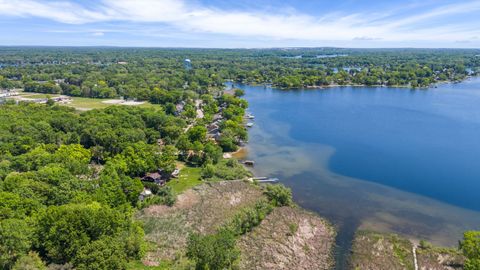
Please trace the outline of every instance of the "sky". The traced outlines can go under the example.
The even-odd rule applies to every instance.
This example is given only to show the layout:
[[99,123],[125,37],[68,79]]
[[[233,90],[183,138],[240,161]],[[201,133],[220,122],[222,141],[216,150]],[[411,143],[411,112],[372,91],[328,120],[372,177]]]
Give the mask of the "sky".
[[227,1],[213,0],[0,0],[0,45],[85,46],[177,47],[245,48],[288,47],[347,47],[351,48],[406,47],[433,48],[480,48],[480,0],[424,0],[420,1],[402,0],[246,0]]

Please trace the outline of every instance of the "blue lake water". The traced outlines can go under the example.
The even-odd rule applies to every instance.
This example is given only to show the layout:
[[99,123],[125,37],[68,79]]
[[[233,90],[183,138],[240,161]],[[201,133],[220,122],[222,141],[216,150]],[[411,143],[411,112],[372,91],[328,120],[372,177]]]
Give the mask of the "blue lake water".
[[455,245],[465,229],[480,229],[480,79],[472,79],[458,84],[443,84],[435,88],[423,90],[412,90],[403,88],[341,87],[322,89],[279,90],[260,86],[235,85],[246,91],[246,98],[250,105],[249,111],[255,115],[254,126],[249,131],[248,158],[256,161],[255,171],[258,175],[279,177],[283,183],[292,188],[295,200],[302,206],[317,212],[332,221],[340,230],[339,237],[348,242],[356,229],[372,229],[380,231],[400,233],[413,239],[428,239],[438,244]]

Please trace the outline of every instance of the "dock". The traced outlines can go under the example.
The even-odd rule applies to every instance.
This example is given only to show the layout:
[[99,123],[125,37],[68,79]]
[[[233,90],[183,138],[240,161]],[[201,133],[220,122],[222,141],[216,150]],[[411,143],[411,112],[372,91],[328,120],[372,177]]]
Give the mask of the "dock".
[[256,180],[257,182],[262,183],[274,183],[279,182],[279,179],[277,178],[266,178],[268,179],[260,180]]
[[255,181],[259,183],[275,183],[279,182],[279,179],[278,178],[268,177],[252,177],[254,178],[249,178],[253,181]]

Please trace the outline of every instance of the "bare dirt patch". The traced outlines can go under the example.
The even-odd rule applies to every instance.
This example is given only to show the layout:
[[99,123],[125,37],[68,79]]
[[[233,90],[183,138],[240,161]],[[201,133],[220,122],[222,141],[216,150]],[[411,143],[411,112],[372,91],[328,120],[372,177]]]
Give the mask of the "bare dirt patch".
[[261,224],[252,231],[241,237],[238,245],[242,252],[240,264],[240,269],[331,269],[334,263],[332,255],[335,235],[334,229],[326,221],[314,214],[298,208],[286,207],[277,208],[263,220]]

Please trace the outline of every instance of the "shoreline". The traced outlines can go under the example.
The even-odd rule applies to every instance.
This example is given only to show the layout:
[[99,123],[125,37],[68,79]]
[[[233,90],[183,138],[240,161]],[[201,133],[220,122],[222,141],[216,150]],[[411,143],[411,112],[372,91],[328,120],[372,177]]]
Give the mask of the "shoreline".
[[234,152],[224,152],[223,154],[223,158],[226,159],[233,158],[240,159],[244,158],[247,154],[247,151],[246,146],[241,146]]
[[[446,247],[454,247],[454,243],[450,244],[444,244],[449,240],[440,236],[444,231],[450,233],[458,228],[450,230],[442,230],[437,233],[428,234],[424,234],[425,226],[417,226],[417,223],[423,223],[421,219],[417,219],[415,224],[410,224],[408,218],[401,217],[397,219],[388,212],[379,212],[377,215],[372,217],[357,227],[352,235],[351,239],[341,239],[341,237],[348,237],[348,235],[340,235],[341,228],[336,226],[337,232],[337,240],[342,242],[352,240],[357,232],[364,230],[370,230],[382,235],[385,235],[394,233],[409,240],[413,245],[418,245],[420,240],[424,240],[433,241],[435,245]],[[397,194],[396,199],[401,202],[407,202],[412,198],[417,199],[411,204],[407,203],[401,204],[398,208],[402,210],[406,208],[414,221],[413,216],[417,213],[425,214],[425,217],[430,216],[424,213],[430,213],[429,208],[434,209],[446,203],[435,200],[432,201],[418,195],[403,191],[398,192],[387,186],[383,186],[377,183],[369,183],[369,185],[387,193]],[[351,245],[347,244],[349,247],[343,246],[340,251],[337,245],[336,252],[340,253],[337,258],[337,265],[340,266],[346,264],[345,256],[349,257]],[[328,215],[322,214],[314,209],[306,205],[300,206],[302,201],[294,198],[294,203],[298,205],[303,209],[314,212],[319,216],[335,224],[334,220]],[[359,179],[352,179],[352,186],[362,186],[365,180]],[[327,171],[323,174],[329,179],[335,179],[339,177],[335,174]],[[425,208],[419,209],[415,208],[416,211],[410,211],[415,204],[424,202]],[[457,84],[454,82],[445,81],[431,86],[432,90],[441,84]],[[461,81],[466,82],[471,80],[480,78],[479,76],[473,76]],[[405,226],[405,229],[400,232],[394,226]],[[453,214],[446,217],[450,217],[453,219],[458,218],[457,214]],[[271,167],[268,165],[275,165],[276,163],[267,163],[266,168]],[[375,202],[381,202],[383,198],[377,198]],[[268,147],[268,145],[264,145],[262,140],[262,147]],[[455,237],[457,243],[460,238]],[[251,146],[255,142],[249,142]],[[428,222],[423,224],[427,227]],[[261,168],[265,166],[262,162]],[[409,200],[403,200],[407,197]],[[329,86],[332,88],[337,86]],[[250,167],[248,169],[252,171]],[[371,226],[373,224],[376,226]]]
[[408,85],[393,85],[377,84],[373,85],[359,84],[346,84],[342,85],[338,84],[320,85],[311,86],[293,87],[284,87],[273,85],[270,83],[265,83],[243,82],[237,82],[229,80],[228,82],[233,83],[233,87],[235,87],[235,83],[244,85],[259,86],[264,86],[270,88],[276,88],[280,90],[290,90],[313,89],[311,90],[320,89],[338,88],[345,87],[366,87],[379,88],[377,87],[384,88],[399,88],[415,90],[423,90],[431,88],[437,88],[437,86],[447,84],[455,84],[464,82],[469,80],[473,78],[480,78],[480,75],[469,75],[464,78],[465,79],[452,81],[452,80],[441,81],[437,81],[427,86],[412,87]]

